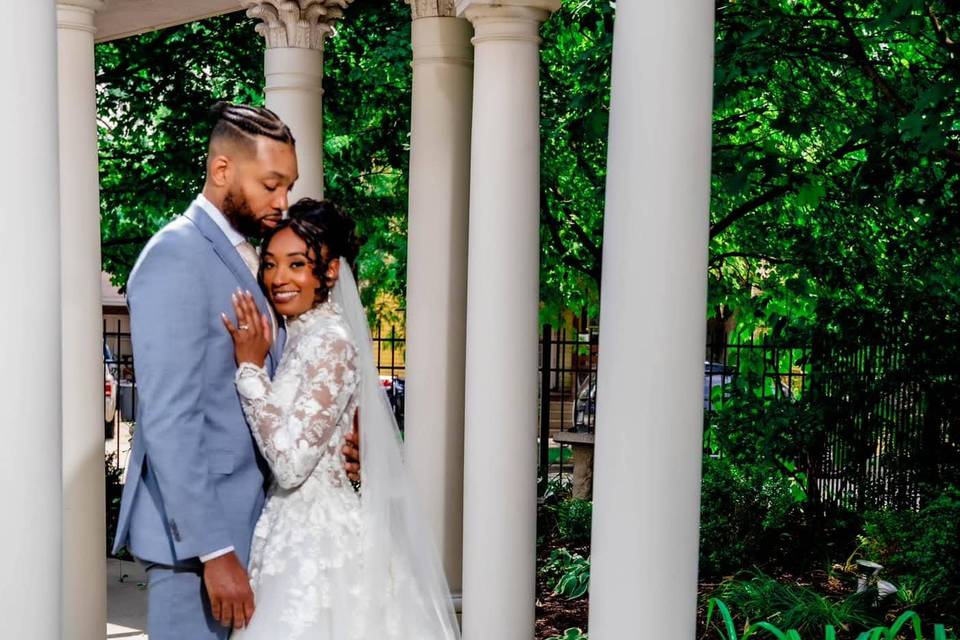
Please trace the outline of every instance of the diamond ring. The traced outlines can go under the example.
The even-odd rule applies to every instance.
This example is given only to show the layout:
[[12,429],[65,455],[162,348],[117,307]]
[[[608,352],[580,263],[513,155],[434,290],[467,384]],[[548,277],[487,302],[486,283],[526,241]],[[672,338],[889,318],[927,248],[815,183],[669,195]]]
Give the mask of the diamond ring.
[[238,330],[243,331],[245,331],[249,329],[249,326],[245,324],[242,324],[238,326]]

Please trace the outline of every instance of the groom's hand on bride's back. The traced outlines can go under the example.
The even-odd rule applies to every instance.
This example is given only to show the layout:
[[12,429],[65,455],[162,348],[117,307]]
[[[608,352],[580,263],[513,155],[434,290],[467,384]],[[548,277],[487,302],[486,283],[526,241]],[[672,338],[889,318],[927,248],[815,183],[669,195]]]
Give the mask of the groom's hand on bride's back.
[[210,602],[213,616],[224,626],[239,629],[247,626],[254,613],[254,595],[250,586],[248,574],[233,551],[207,561],[203,566],[203,580]]

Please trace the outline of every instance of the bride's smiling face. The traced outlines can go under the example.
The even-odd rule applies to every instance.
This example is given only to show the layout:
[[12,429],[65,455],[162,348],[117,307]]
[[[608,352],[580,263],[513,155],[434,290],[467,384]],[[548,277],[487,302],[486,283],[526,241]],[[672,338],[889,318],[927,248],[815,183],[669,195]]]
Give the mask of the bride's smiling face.
[[[287,227],[274,234],[264,254],[262,279],[265,287],[277,311],[286,317],[296,317],[316,306],[320,282],[315,273],[315,253],[291,228]],[[333,261],[326,272],[328,283],[335,280],[338,274],[337,261]]]

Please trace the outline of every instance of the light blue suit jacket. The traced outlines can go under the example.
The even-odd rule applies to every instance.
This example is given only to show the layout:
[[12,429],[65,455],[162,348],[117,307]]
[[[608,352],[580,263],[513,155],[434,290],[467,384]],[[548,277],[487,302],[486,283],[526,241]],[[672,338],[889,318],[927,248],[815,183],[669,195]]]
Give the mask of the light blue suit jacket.
[[[122,499],[114,553],[126,546],[139,559],[173,566],[232,545],[242,563],[247,565],[253,529],[262,508],[268,468],[257,450],[245,420],[234,383],[236,367],[232,340],[222,324],[220,313],[234,317],[231,295],[238,287],[252,292],[263,313],[268,313],[268,303],[238,252],[206,212],[196,205],[167,225],[150,240],[138,259],[128,283],[128,299],[139,402],[132,450]],[[279,361],[284,338],[282,330],[265,364],[271,376]]]

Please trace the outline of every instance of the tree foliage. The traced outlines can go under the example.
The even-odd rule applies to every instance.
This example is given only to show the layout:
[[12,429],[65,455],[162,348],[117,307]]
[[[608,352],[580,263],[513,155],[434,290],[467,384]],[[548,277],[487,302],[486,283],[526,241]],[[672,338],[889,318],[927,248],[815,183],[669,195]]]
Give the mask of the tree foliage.
[[614,6],[606,0],[579,0],[565,3],[544,26],[541,59],[541,298],[544,319],[555,321],[560,311],[568,309],[596,318],[599,310],[599,287],[601,271],[602,237]]
[[[252,22],[240,12],[96,46],[97,62],[103,265],[122,286],[143,245],[155,231],[186,207],[203,185],[206,142],[211,126],[207,109],[219,99],[263,105],[263,43]],[[357,219],[359,231],[368,240],[360,259],[361,272],[374,285],[365,290],[366,303],[375,303],[381,293],[402,294],[405,263],[406,178],[410,80],[409,10],[400,3],[369,0],[355,4],[326,43],[324,112],[326,197],[334,199]]]
[[[960,4],[952,0],[720,0],[716,5],[716,69],[708,316],[733,317],[741,334],[830,332],[857,335],[880,328],[889,336],[954,336],[960,300],[957,196],[960,161],[960,57]],[[201,185],[207,108],[217,98],[262,103],[262,43],[246,16],[233,14],[97,46],[104,264],[121,284],[146,238],[187,204]],[[369,241],[360,263],[373,288],[402,298],[404,287],[410,80],[409,9],[393,0],[367,0],[352,4],[327,45],[324,112],[327,193],[354,214]],[[541,300],[546,320],[564,308],[598,315],[611,54],[615,3],[605,0],[568,0],[544,26],[541,53]]]
[[710,280],[712,305],[738,315],[738,324],[749,332],[758,327],[841,332],[851,337],[867,333],[877,339],[929,333],[944,316],[954,325],[958,308],[958,169],[960,165],[960,70],[954,34],[960,33],[956,2],[795,0],[724,1],[717,5],[717,32]]
[[230,15],[98,45],[96,49],[103,267],[122,286],[146,240],[158,229],[187,206],[203,186],[206,139],[211,127],[207,110],[219,99],[262,104],[263,68],[262,48],[249,20],[237,15]]

